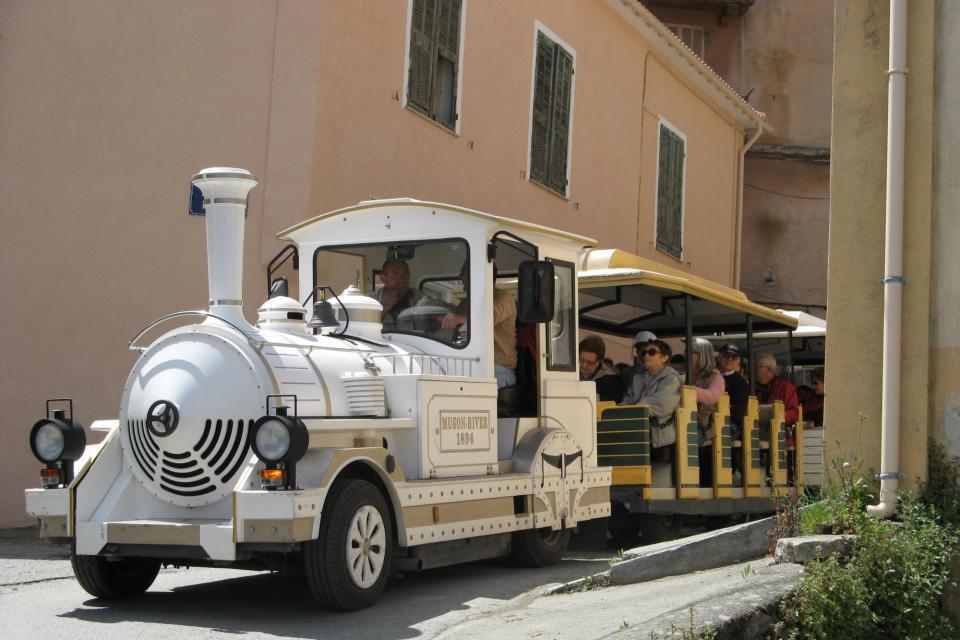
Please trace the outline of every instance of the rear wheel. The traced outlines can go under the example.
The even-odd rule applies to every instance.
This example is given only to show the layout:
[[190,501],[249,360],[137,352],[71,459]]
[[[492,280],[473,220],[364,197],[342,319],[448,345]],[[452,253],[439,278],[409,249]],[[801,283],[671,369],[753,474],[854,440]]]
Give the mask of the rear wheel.
[[679,534],[681,521],[680,516],[673,514],[641,514],[638,519],[642,545],[650,544],[675,539]]
[[161,564],[160,559],[134,557],[112,560],[98,556],[78,555],[72,552],[71,561],[74,573],[82,588],[90,594],[98,598],[113,599],[140,595],[151,586],[158,574]]
[[325,509],[322,517],[318,539],[303,544],[305,569],[309,585],[316,600],[326,609],[355,610],[369,606],[381,595],[386,583],[392,558],[392,534],[389,511],[385,500],[376,486],[364,480],[350,480],[337,486],[329,499],[329,510]]
[[549,528],[518,531],[513,534],[511,552],[515,561],[524,566],[533,567],[540,567],[552,565],[559,562],[570,541],[571,529],[553,530]]

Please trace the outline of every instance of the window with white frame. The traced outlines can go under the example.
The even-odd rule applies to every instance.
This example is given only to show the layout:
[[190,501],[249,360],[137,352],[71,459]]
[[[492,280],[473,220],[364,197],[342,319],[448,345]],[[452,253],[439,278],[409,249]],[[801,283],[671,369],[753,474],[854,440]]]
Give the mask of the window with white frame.
[[460,52],[462,0],[411,0],[411,24],[407,95],[407,107],[454,131],[458,119],[457,106],[457,94]]
[[685,177],[685,150],[686,140],[684,135],[661,119],[659,130],[657,188],[656,201],[656,248],[672,256],[678,260],[682,260],[684,179]]
[[573,54],[542,31],[538,30],[537,35],[534,81],[530,158],[530,179],[563,196],[567,195],[570,121],[572,103],[574,64]]
[[676,24],[666,24],[667,27],[692,51],[703,60],[705,51],[705,35],[704,28],[700,26],[696,26]]

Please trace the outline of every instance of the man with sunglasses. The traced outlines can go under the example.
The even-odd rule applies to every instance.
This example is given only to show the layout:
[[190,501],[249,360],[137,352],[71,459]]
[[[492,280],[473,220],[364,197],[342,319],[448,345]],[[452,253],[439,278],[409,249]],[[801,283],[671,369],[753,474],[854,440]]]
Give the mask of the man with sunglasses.
[[726,391],[730,399],[730,407],[732,434],[734,439],[740,439],[744,416],[746,412],[749,395],[749,384],[741,372],[742,362],[737,345],[732,343],[721,345],[718,354],[718,367],[723,377]]
[[633,365],[622,370],[620,374],[626,389],[629,389],[634,378],[644,371],[644,367],[643,358],[640,352],[649,343],[657,339],[656,335],[650,331],[642,330],[637,333],[634,338],[634,344],[632,349]]
[[621,404],[626,405],[645,404],[649,406],[651,422],[651,444],[654,456],[659,461],[669,461],[670,449],[665,447],[676,442],[676,431],[674,423],[674,413],[679,405],[683,383],[679,373],[667,365],[672,355],[671,347],[663,340],[653,340],[638,350],[645,367],[634,379]]

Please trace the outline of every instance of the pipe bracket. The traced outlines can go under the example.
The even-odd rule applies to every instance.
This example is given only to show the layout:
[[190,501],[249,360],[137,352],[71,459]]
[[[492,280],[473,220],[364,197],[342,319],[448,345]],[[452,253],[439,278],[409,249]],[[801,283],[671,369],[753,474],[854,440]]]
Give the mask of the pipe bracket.
[[879,281],[883,285],[894,283],[899,283],[905,285],[908,283],[908,277],[904,276],[886,276]]
[[895,74],[899,74],[906,75],[909,73],[909,68],[906,67],[902,68],[890,68],[883,73],[888,76]]
[[885,472],[876,474],[875,478],[877,481],[890,480],[904,480],[906,477],[904,473],[898,472]]

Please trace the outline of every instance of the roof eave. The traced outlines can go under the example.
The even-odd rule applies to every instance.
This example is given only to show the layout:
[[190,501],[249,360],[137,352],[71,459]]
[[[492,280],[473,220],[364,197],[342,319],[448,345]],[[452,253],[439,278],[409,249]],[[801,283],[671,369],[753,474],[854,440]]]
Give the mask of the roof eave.
[[674,64],[675,68],[696,86],[714,99],[717,105],[743,127],[745,131],[760,129],[766,132],[771,132],[772,128],[763,115],[754,109],[708,65],[689,49],[658,19],[638,0],[606,0],[608,5],[643,35],[660,55]]

